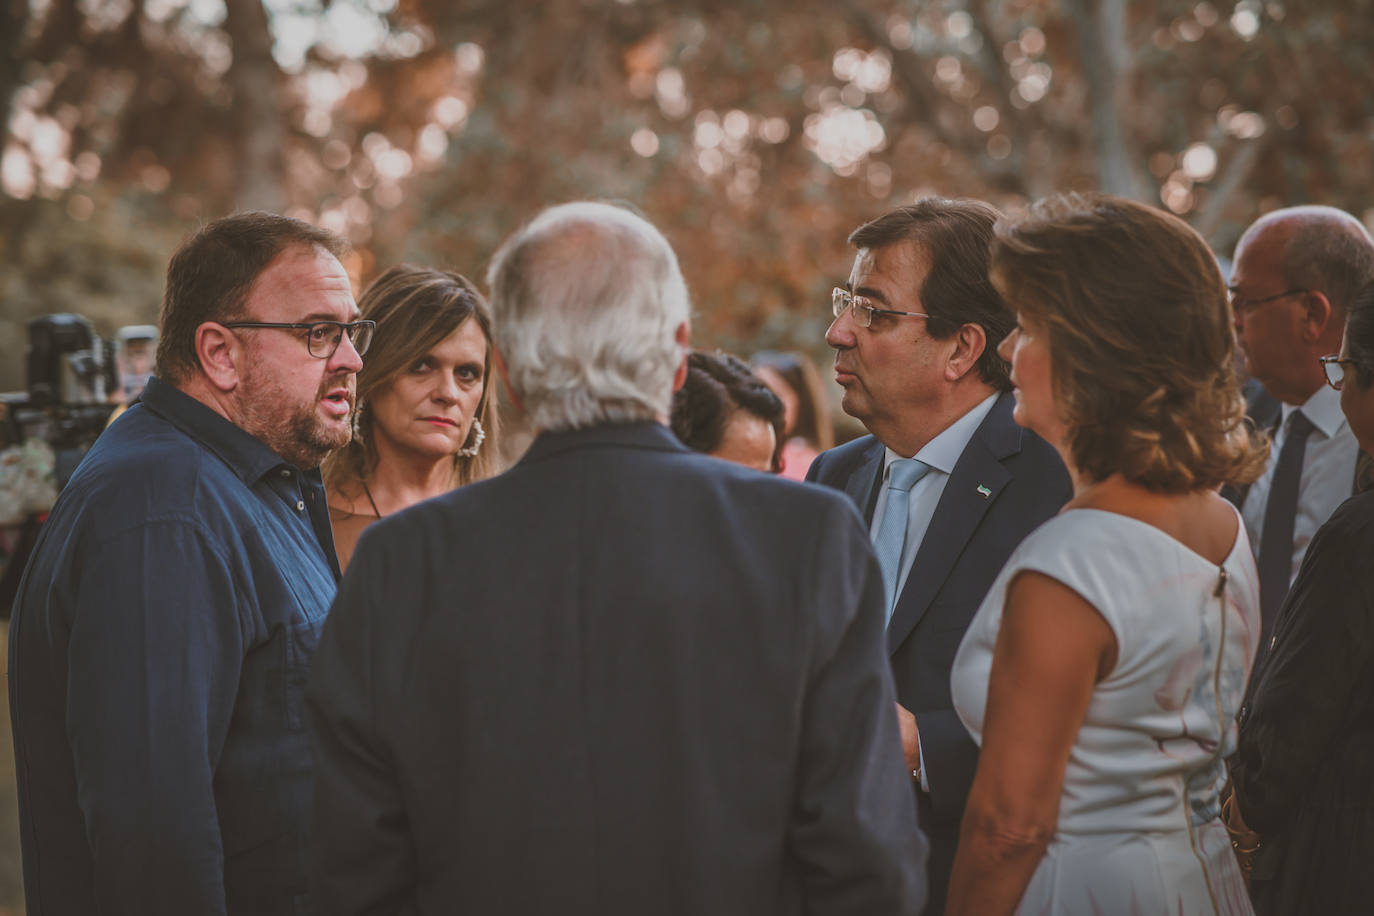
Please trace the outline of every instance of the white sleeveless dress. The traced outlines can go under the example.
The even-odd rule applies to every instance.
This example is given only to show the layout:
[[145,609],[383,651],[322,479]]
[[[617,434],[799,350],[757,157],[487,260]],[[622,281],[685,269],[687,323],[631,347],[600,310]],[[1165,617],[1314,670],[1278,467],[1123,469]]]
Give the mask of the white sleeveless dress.
[[1070,587],[1097,609],[1116,635],[1119,656],[1113,671],[1096,686],[1067,765],[1056,832],[1017,909],[1017,914],[1076,914],[1148,916],[1211,914],[1242,916],[1253,912],[1220,815],[1219,793],[1226,779],[1223,759],[1235,750],[1236,722],[1260,629],[1258,576],[1243,524],[1229,555],[1220,568],[1152,525],[1115,513],[1089,509],[1065,511],[1038,528],[1015,551],[995,581],[965,635],[952,670],[955,710],[980,745],[991,661],[1008,583],[1021,571],[1036,570]]

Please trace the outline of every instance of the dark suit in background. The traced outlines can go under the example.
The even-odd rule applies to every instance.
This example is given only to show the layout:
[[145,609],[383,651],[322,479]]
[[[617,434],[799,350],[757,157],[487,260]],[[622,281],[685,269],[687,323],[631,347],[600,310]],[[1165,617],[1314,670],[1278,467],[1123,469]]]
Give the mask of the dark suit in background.
[[1334,914],[1367,912],[1374,889],[1374,874],[1366,864],[1374,843],[1374,823],[1369,782],[1374,765],[1374,569],[1368,560],[1374,551],[1374,492],[1348,499],[1316,534],[1275,626],[1275,644],[1263,669],[1252,676],[1250,704],[1240,727],[1237,751],[1231,760],[1231,776],[1243,819],[1263,840],[1252,861],[1251,896],[1257,914],[1321,913]]
[[[929,872],[933,899],[942,901],[957,845],[962,811],[977,764],[978,749],[953,710],[949,673],[966,628],[992,582],[1016,546],[1037,526],[1057,512],[1071,495],[1070,480],[1056,451],[1033,433],[1016,425],[1011,417],[1015,396],[1004,392],[973,435],[948,480],[897,603],[886,635],[898,702],[913,712],[919,725],[922,761],[931,792],[916,791],[921,823],[931,841]],[[846,492],[871,524],[883,473],[884,445],[869,435],[819,455],[806,478]]]

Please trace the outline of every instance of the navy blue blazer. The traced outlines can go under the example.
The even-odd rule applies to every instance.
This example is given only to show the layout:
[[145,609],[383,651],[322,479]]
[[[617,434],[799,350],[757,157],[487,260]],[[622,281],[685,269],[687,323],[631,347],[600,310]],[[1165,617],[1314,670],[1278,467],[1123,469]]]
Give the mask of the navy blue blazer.
[[[932,904],[939,905],[957,843],[959,822],[977,763],[977,747],[954,712],[949,679],[953,661],[966,629],[991,584],[1015,547],[1035,528],[1056,513],[1071,496],[1071,482],[1054,447],[1012,421],[1013,394],[1003,392],[972,437],[952,471],[898,601],[887,631],[887,644],[899,702],[914,714],[919,730],[923,765],[931,792],[917,792],[923,825],[931,839]],[[870,525],[882,481],[884,445],[871,434],[819,455],[806,478],[848,493]]]
[[638,423],[542,434],[512,470],[379,521],[363,535],[321,638],[307,699],[317,758],[315,891],[318,912],[641,914],[919,913],[923,901],[925,842],[918,830],[892,706],[895,696],[883,652],[882,579],[858,515],[844,497],[688,451],[659,423]]

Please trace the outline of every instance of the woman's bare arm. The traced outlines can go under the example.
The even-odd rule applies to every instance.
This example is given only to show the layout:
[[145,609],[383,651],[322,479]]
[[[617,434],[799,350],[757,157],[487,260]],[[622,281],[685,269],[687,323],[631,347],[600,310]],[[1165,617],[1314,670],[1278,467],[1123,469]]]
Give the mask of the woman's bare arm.
[[1074,590],[1039,572],[1023,572],[1010,585],[992,661],[980,759],[964,815],[947,908],[949,916],[993,916],[1014,911],[1056,828],[1064,772],[1096,683],[1114,668],[1117,651],[1116,638],[1104,618]]

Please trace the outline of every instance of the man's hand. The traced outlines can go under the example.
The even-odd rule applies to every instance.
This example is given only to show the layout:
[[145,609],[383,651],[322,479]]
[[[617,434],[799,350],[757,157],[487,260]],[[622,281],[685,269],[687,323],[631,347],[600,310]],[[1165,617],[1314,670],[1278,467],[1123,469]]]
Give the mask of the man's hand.
[[921,762],[919,736],[917,725],[914,715],[900,704],[896,704],[900,733],[904,754],[908,768],[914,772],[920,768]]

